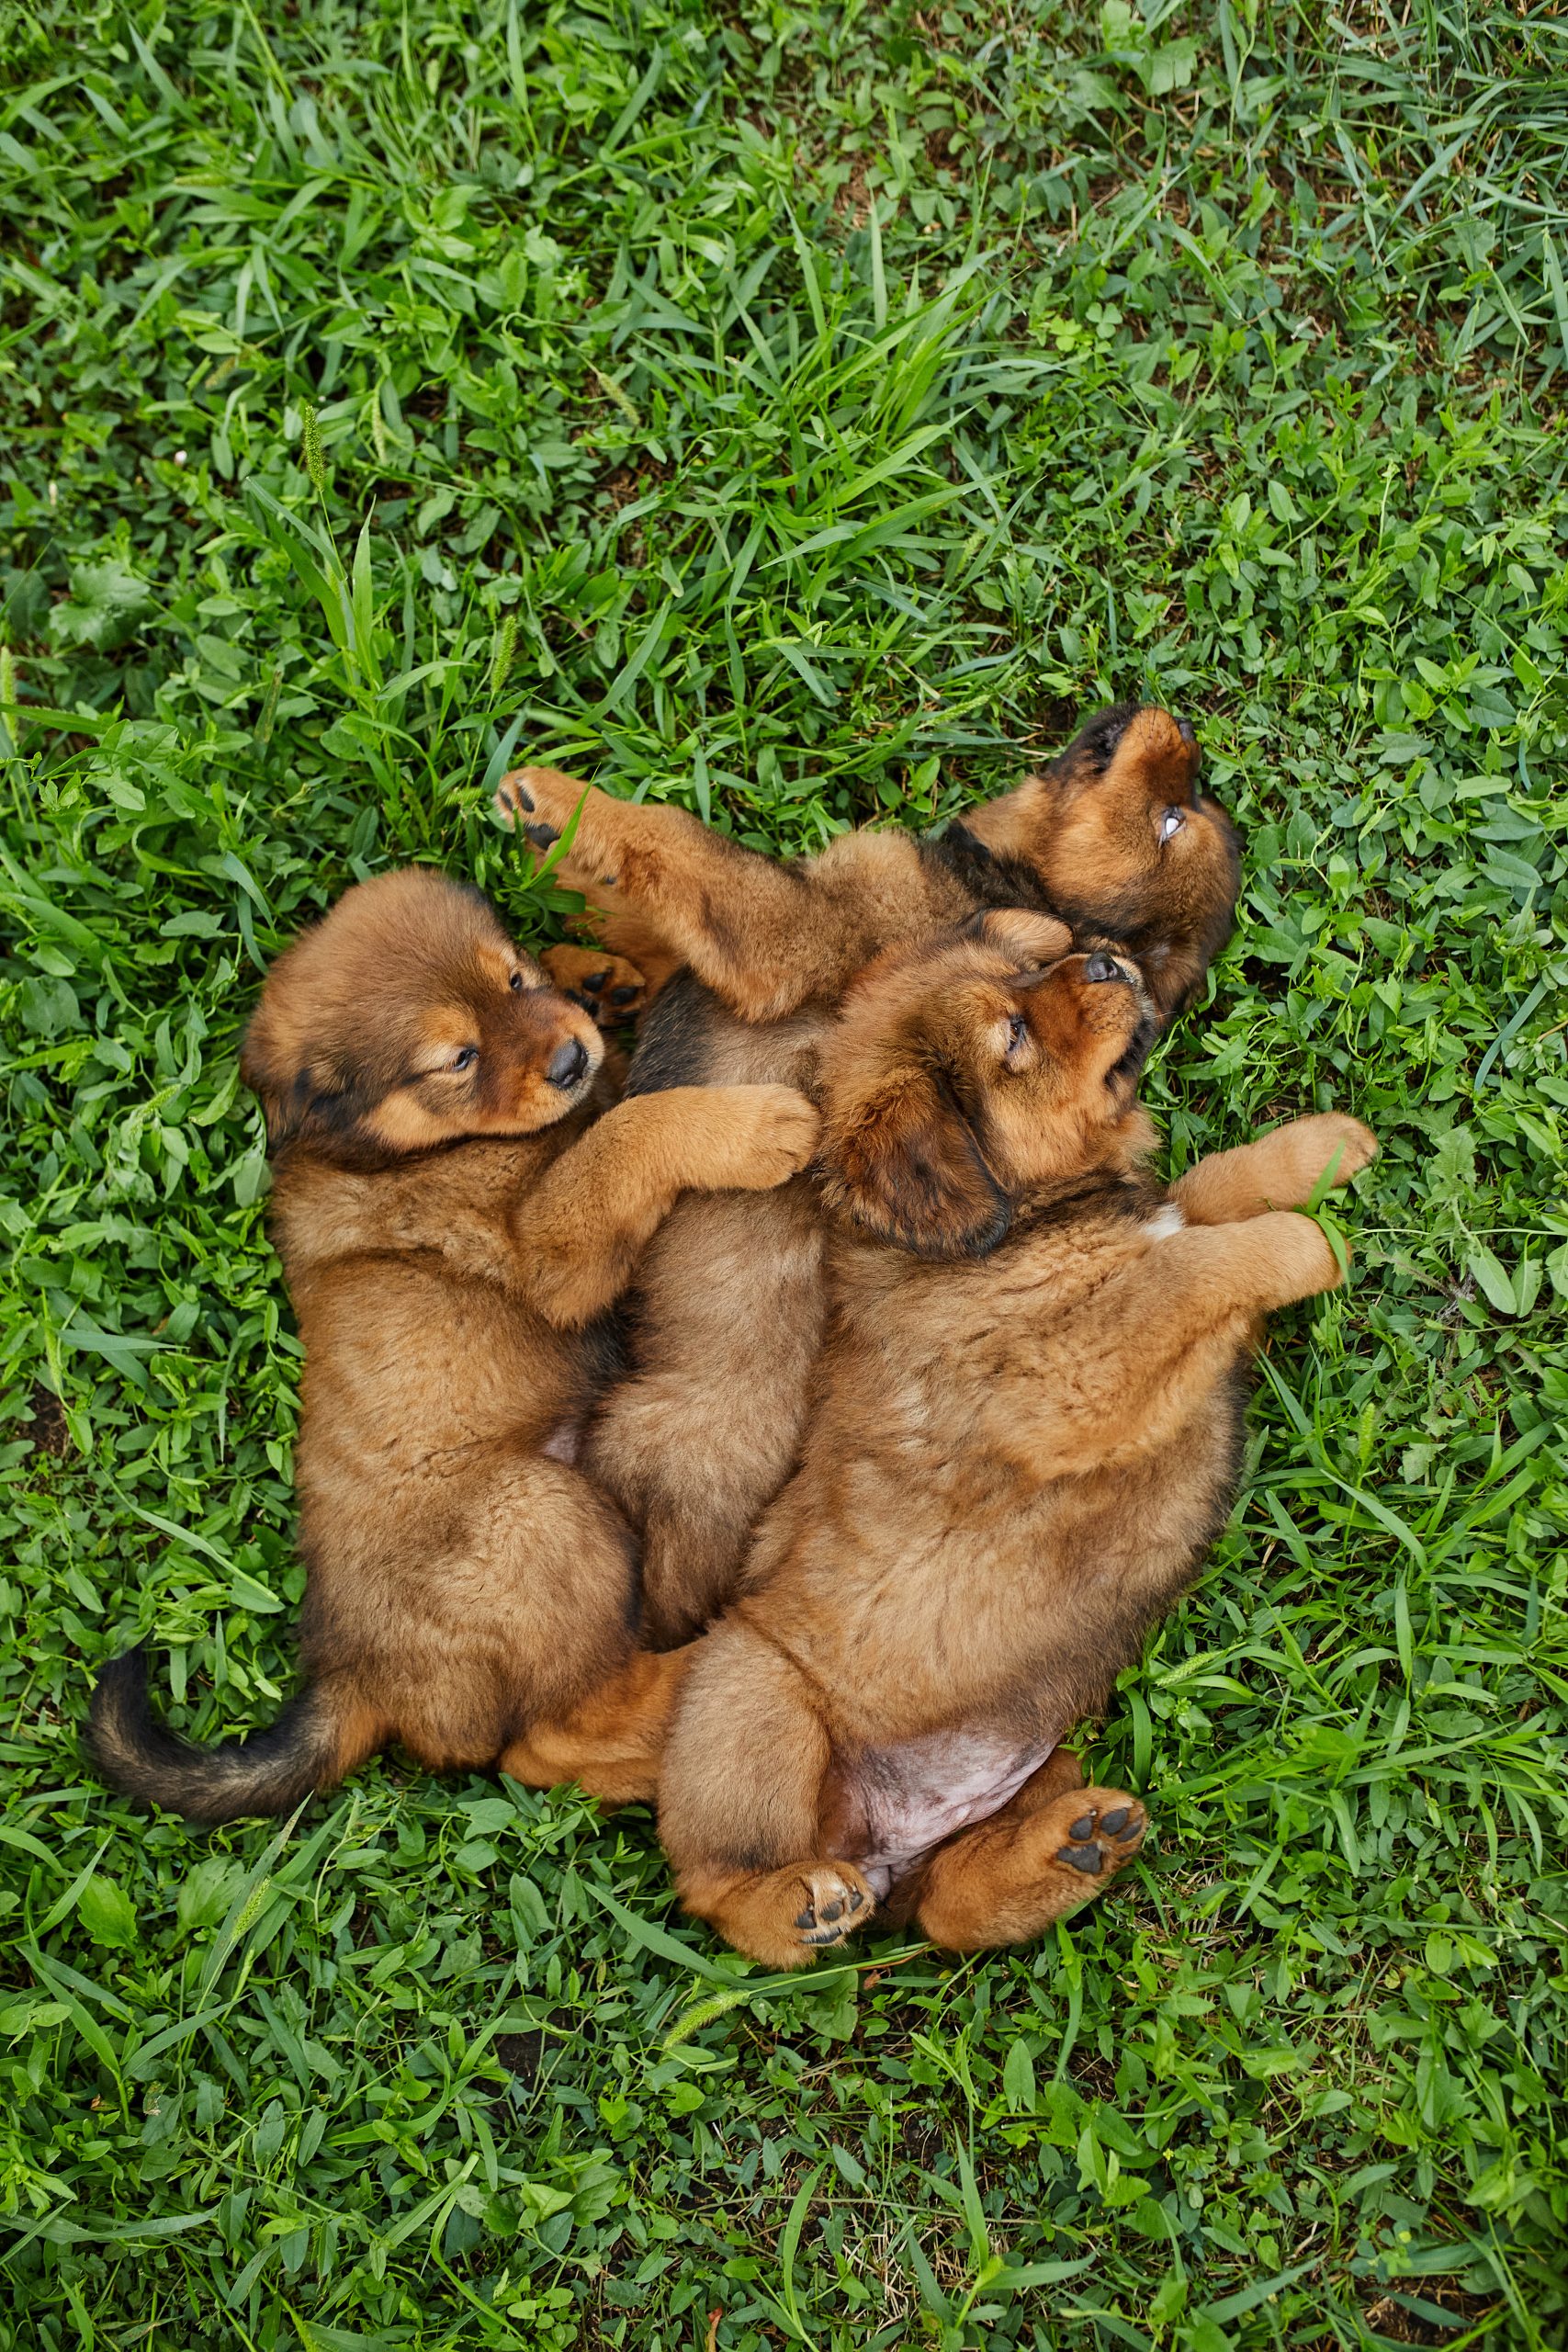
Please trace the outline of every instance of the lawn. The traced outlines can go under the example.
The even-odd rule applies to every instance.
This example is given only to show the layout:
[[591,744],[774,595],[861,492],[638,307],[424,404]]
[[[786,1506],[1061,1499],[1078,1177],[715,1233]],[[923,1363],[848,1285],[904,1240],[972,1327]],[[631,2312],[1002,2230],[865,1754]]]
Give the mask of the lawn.
[[[1551,0],[897,7],[338,0],[0,5],[0,919],[5,923],[0,1816],[0,2347],[773,2347],[1562,2346],[1568,2336],[1564,1351],[1568,716],[1568,21]],[[94,1664],[149,1633],[175,1718],[203,1736],[267,1719],[290,1684],[296,1340],[265,1233],[265,1161],[234,1049],[262,967],[295,926],[354,877],[412,858],[479,877],[526,937],[558,929],[565,902],[489,821],[486,785],[525,752],[694,808],[756,844],[802,850],[867,817],[925,827],[1017,775],[1100,700],[1140,691],[1191,714],[1248,843],[1239,935],[1148,1080],[1172,1163],[1330,1102],[1371,1121],[1384,1154],[1348,1207],[1352,1287],[1278,1321],[1259,1378],[1244,1498],[1200,1588],[1155,1635],[1091,1746],[1099,1773],[1147,1794],[1157,1835],[1121,1893],[1035,1948],[962,1964],[888,1937],[804,1983],[753,1972],[675,1913],[649,1816],[378,1764],[297,1821],[204,1836],[141,1817],[85,1777],[76,1744]]]

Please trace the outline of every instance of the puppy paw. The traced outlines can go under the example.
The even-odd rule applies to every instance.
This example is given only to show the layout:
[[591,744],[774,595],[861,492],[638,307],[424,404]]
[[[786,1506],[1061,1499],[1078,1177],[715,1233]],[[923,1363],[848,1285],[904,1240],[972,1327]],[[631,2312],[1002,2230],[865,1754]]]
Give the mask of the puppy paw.
[[728,1182],[740,1189],[772,1189],[807,1168],[817,1148],[820,1125],[819,1115],[807,1098],[788,1085],[767,1085],[734,1090],[758,1099],[745,1106],[748,1127]]
[[586,803],[593,787],[554,769],[527,767],[508,773],[495,791],[492,803],[497,818],[509,830],[519,830],[541,856],[553,848],[577,815],[578,820],[569,858],[575,866],[588,852],[583,837],[588,813]]
[[1146,1811],[1137,1799],[1117,1791],[1094,1789],[1075,1792],[1054,1807],[1050,1825],[1051,1834],[1061,1837],[1052,1855],[1055,1864],[1086,1879],[1101,1880],[1114,1874],[1139,1850],[1148,1826]]
[[850,1934],[869,1923],[876,1908],[875,1895],[860,1871],[848,1862],[808,1860],[758,1875],[682,1883],[682,1894],[689,1910],[711,1923],[735,1949],[772,1968],[795,1969],[807,1966],[818,1952],[834,1949]]
[[809,1164],[817,1145],[820,1123],[816,1110],[803,1094],[784,1084],[718,1086],[692,1090],[689,1105],[682,1113],[692,1160],[687,1182],[704,1189],[769,1190],[780,1185]]
[[1378,1154],[1379,1145],[1374,1134],[1363,1124],[1346,1114],[1330,1112],[1299,1123],[1303,1128],[1310,1128],[1313,1151],[1318,1161],[1318,1181],[1338,1156],[1331,1182],[1337,1188],[1348,1184]]
[[[1253,1230],[1265,1251],[1259,1265],[1260,1302],[1268,1309],[1276,1309],[1340,1287],[1346,1273],[1328,1238],[1314,1218],[1293,1210],[1277,1210],[1257,1219]],[[1345,1244],[1347,1265],[1352,1256],[1348,1240]]]
[[829,1948],[866,1923],[875,1908],[875,1899],[863,1876],[849,1863],[811,1865],[798,1871],[780,1873],[781,1879],[794,1878],[802,1901],[790,1923],[802,1947],[809,1951]]
[[601,1027],[614,1028],[633,1019],[642,1009],[645,998],[644,975],[633,964],[601,948],[565,944],[547,948],[538,959],[554,988],[583,1007]]

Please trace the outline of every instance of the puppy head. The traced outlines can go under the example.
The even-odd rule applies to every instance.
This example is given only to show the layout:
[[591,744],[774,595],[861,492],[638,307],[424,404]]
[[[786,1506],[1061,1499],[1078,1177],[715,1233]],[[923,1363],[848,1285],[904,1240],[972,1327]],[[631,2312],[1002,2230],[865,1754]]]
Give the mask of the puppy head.
[[1209,964],[1231,934],[1239,884],[1237,833],[1222,807],[1199,790],[1201,754],[1192,727],[1159,708],[1128,704],[1116,705],[1090,720],[1047,771],[968,819],[968,829],[998,860],[1026,866],[1082,948],[1101,945],[1134,956],[1163,1025],[1193,1001]]
[[549,987],[539,967],[514,947],[485,898],[430,869],[411,867],[355,886],[273,965],[244,1040],[241,1073],[263,1101],[271,1150],[299,1143],[345,1161],[383,1160],[466,1138],[524,1135],[553,1124],[582,1099],[603,1058],[603,1041],[589,1017]]
[[1017,1201],[1034,1187],[1105,1166],[1127,1167],[1147,1146],[1147,1127],[1134,1100],[1137,1080],[1159,1023],[1135,964],[1104,949],[1074,953],[1066,927],[1046,917],[991,912],[914,952],[884,956],[860,978],[821,1056],[826,1204],[854,1225],[927,1259],[983,1258],[1007,1233]]

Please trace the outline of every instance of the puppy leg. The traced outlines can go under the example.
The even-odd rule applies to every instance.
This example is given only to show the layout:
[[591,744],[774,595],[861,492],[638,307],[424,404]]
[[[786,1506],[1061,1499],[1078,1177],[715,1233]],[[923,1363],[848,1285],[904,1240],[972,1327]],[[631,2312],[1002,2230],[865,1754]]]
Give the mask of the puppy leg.
[[1334,1250],[1315,1221],[1292,1211],[1277,1211],[1227,1226],[1186,1227],[1153,1243],[1145,1255],[1065,1315],[1058,1327],[1060,1346],[1075,1369],[1071,1388],[1041,1379],[1039,1363],[1027,1336],[1007,1342],[978,1410],[980,1423],[998,1450],[1029,1465],[1036,1476],[1077,1475],[1137,1455],[1178,1430],[1257,1337],[1268,1312],[1338,1286],[1343,1275]]
[[524,768],[505,776],[493,799],[503,823],[520,828],[537,849],[547,852],[576,820],[569,848],[558,870],[562,882],[614,912],[631,912],[648,920],[673,951],[744,1018],[755,1022],[781,1016],[842,977],[843,948],[837,929],[800,871],[750,852],[680,808],[620,800],[551,768]]
[[796,1459],[823,1320],[822,1229],[809,1186],[799,1181],[767,1194],[717,1194],[682,1201],[650,1244],[638,1270],[639,1305],[633,1337],[635,1371],[607,1397],[584,1450],[583,1466],[642,1532],[645,1638],[660,1648],[695,1634],[735,1596],[752,1529],[788,1477]]
[[913,1907],[918,1925],[932,1941],[954,1951],[974,1951],[1032,1939],[1100,1894],[1139,1849],[1148,1821],[1143,1804],[1123,1792],[1095,1787],[1060,1787],[1064,1775],[1055,1757],[997,1817],[954,1838],[927,1864]]
[[774,1968],[798,1967],[870,1919],[875,1907],[874,1891],[854,1865],[821,1852],[822,1789],[830,1760],[830,1741],[813,1687],[790,1660],[732,1617],[700,1643],[667,1747],[660,1786],[660,1829],[685,1908],[713,1925],[735,1948]]
[[371,1688],[392,1736],[434,1770],[490,1767],[516,1737],[519,1726],[564,1722],[633,1662],[637,1596],[635,1538],[613,1505],[576,1468],[510,1445],[468,1449],[447,1468],[431,1466],[419,1502],[424,1525],[451,1524],[461,1531],[463,1549],[427,1556],[399,1545],[400,1526],[389,1513],[383,1535],[389,1569],[408,1583],[408,1605],[399,1610],[396,1647],[376,1648],[376,1621],[345,1631],[372,1649]]
[[772,1189],[806,1166],[815,1146],[819,1122],[810,1103],[792,1087],[773,1086],[680,1087],[628,1099],[614,1106],[559,1158],[513,1214],[520,1283],[532,1302],[549,1320],[565,1329],[580,1325],[607,1307],[629,1282],[638,1256],[683,1189],[695,1188]]
[[500,1770],[526,1785],[550,1788],[571,1780],[607,1805],[656,1800],[663,1752],[680,1691],[695,1653],[696,1644],[683,1649],[657,1656],[642,1650],[565,1716],[531,1725],[527,1734],[506,1748],[500,1758]]
[[1172,1187],[1172,1198],[1190,1225],[1213,1226],[1251,1219],[1271,1209],[1296,1209],[1309,1201],[1318,1182],[1338,1153],[1335,1187],[1346,1186],[1377,1155],[1378,1144],[1371,1130],[1347,1115],[1329,1113],[1292,1121],[1243,1147],[1205,1157]]

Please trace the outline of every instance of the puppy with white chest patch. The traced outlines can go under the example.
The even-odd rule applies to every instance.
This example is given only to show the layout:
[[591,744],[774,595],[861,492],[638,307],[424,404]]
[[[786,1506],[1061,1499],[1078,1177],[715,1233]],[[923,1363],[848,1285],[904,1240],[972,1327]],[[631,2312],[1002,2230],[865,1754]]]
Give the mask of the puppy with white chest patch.
[[1100,1708],[1150,1624],[1195,1575],[1234,1498],[1247,1366],[1270,1310],[1337,1285],[1341,1269],[1319,1226],[1294,1212],[1330,1167],[1347,1182],[1376,1151],[1368,1130],[1338,1115],[1308,1119],[1200,1164],[1168,1192],[1145,1172],[1152,1134],[1134,1091],[1158,1022],[1135,964],[1107,950],[1071,956],[1065,926],[1035,916],[996,914],[870,967],[822,1047],[825,1193],[831,1221],[829,1332],[799,1470],[763,1519],[739,1598],[698,1647],[677,1704],[660,1777],[660,1829],[685,1905],[743,1951],[772,1966],[797,1965],[881,1910],[964,1951],[1029,1939],[1100,1890],[1138,1848],[1146,1815],[1125,1792],[1085,1787],[1058,1743],[1077,1717]]

